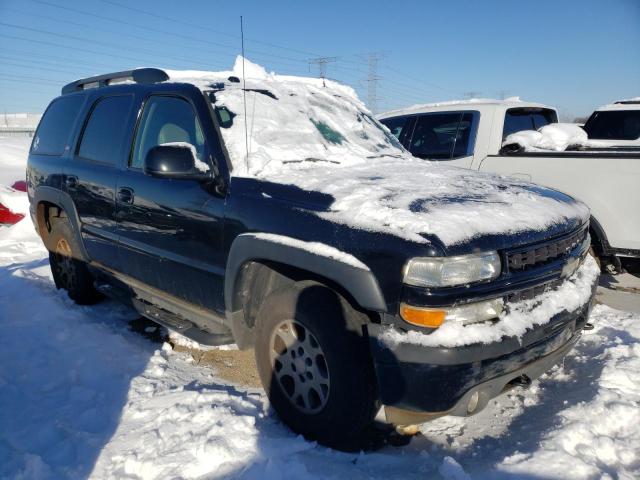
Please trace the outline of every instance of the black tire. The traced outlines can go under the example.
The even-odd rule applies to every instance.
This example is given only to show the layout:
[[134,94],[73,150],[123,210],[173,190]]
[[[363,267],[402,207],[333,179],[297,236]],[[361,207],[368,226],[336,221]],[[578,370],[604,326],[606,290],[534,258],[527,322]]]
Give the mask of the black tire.
[[[315,282],[305,281],[271,294],[264,301],[257,316],[255,353],[257,366],[262,383],[276,412],[291,429],[309,439],[339,450],[353,451],[366,448],[373,421],[379,407],[375,377],[366,338],[363,334],[363,326],[368,320],[366,316],[352,308],[344,298],[324,285]],[[279,352],[273,346],[279,342],[276,338],[287,325],[293,325],[298,339],[303,336],[309,351],[297,356],[297,361],[309,366],[307,370],[295,369],[295,360],[288,360],[298,347]],[[292,363],[287,367],[304,379],[303,374],[318,373],[329,383],[320,385],[324,393],[318,393],[310,387],[305,400],[301,401],[298,389],[304,390],[305,386],[299,383],[292,387],[281,361]],[[317,343],[322,354],[309,353]],[[307,363],[314,354],[316,363],[312,365]],[[278,347],[281,351],[284,345],[281,341]]]
[[101,300],[102,296],[94,287],[94,280],[85,262],[79,259],[80,248],[68,222],[63,216],[51,219],[51,230],[47,233],[46,245],[49,250],[49,262],[56,287],[67,291],[68,295],[75,303],[83,305],[91,305]]

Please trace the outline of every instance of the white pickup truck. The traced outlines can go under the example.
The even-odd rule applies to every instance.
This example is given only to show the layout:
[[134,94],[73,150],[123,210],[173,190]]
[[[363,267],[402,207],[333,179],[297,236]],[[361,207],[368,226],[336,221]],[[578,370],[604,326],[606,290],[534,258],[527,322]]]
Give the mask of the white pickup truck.
[[583,201],[590,207],[592,215],[591,234],[594,252],[605,267],[618,271],[627,264],[636,263],[640,257],[640,150],[546,151],[534,152],[503,148],[503,141],[510,134],[524,130],[537,130],[547,124],[557,122],[557,113],[553,108],[540,104],[523,102],[516,99],[498,100],[473,100],[421,105],[385,113],[378,117],[413,155],[431,161],[442,161],[461,167],[503,174],[554,188]]

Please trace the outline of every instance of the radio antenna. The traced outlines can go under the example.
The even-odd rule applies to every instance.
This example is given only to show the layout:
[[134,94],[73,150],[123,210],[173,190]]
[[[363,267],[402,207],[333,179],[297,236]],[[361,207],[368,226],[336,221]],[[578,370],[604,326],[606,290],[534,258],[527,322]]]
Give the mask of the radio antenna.
[[246,159],[246,168],[248,173],[249,167],[249,155],[247,118],[246,95],[246,88],[245,65],[244,36],[243,29],[243,15],[240,16],[241,38],[242,64],[243,90],[244,117],[245,135]]

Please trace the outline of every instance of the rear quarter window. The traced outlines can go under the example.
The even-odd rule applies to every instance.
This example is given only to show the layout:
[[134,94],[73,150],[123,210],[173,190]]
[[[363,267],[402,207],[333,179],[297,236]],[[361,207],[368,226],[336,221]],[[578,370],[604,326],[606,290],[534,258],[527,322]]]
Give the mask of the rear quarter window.
[[79,95],[57,98],[49,105],[38,127],[31,146],[31,152],[35,154],[50,155],[62,155],[68,147],[67,142],[69,138],[73,127],[83,103],[84,97]]

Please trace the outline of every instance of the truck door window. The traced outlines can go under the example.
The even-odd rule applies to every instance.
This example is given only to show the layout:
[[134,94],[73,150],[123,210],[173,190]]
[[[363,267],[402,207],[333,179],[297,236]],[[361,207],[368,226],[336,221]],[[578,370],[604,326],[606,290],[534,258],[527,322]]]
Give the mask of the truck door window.
[[121,148],[124,143],[127,132],[127,123],[133,102],[133,95],[121,95],[103,98],[97,101],[92,110],[83,132],[78,151],[78,156],[82,158],[111,165],[117,165],[121,152]]
[[415,156],[421,158],[446,160],[451,159],[459,132],[459,128],[463,114],[460,111],[455,113],[436,113],[423,115],[418,118],[411,141],[409,150]]
[[186,100],[178,97],[166,96],[152,96],[145,104],[144,110],[136,136],[135,144],[131,164],[131,168],[142,168],[147,153],[152,147],[162,144],[178,142],[191,144],[195,147],[198,159],[203,160],[205,156],[205,143],[203,133],[195,111],[190,103]]
[[387,127],[396,138],[400,139],[400,135],[402,134],[403,129],[407,123],[408,117],[394,117],[396,118],[383,119],[379,122]]

